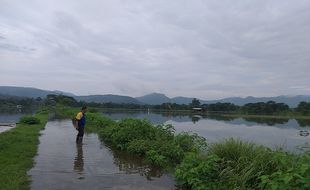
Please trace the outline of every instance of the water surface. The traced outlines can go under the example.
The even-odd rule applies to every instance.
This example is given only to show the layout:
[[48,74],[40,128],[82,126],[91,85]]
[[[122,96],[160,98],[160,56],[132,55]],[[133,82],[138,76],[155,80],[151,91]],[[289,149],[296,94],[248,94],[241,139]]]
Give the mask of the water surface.
[[271,148],[282,148],[291,151],[300,151],[299,149],[306,146],[306,149],[309,149],[310,137],[309,133],[310,131],[310,120],[304,120],[269,118],[250,118],[230,117],[226,117],[219,115],[210,115],[206,116],[196,115],[188,115],[180,113],[174,113],[142,112],[144,111],[136,112],[118,112],[104,111],[103,115],[107,116],[115,120],[118,120],[129,117],[133,118],[146,119],[155,124],[172,124],[175,128],[177,133],[184,131],[188,132],[189,131],[196,133],[206,138],[208,142],[215,142],[229,138],[237,138],[267,146]]
[[160,170],[149,166],[137,157],[133,157],[112,149],[102,144],[98,138],[97,134],[85,134],[83,145],[76,145],[75,140],[76,132],[70,120],[49,121],[45,129],[40,137],[40,142],[38,151],[38,155],[35,159],[35,165],[28,173],[31,177],[31,189],[36,190],[51,190],[64,189],[68,190],[101,189],[130,190],[166,190],[175,189],[175,183],[171,175]]

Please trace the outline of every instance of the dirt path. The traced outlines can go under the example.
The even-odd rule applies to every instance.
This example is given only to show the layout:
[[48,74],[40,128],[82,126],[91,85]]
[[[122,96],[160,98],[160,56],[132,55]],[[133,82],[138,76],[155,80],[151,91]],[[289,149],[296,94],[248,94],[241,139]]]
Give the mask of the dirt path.
[[35,165],[28,173],[32,178],[31,189],[36,190],[66,190],[75,189],[73,190],[98,189],[129,190],[150,190],[154,189],[162,190],[175,189],[173,178],[168,174],[163,173],[159,170],[145,166],[140,160],[110,149],[100,142],[96,134],[85,134],[83,145],[77,146],[75,142],[75,137],[76,133],[72,125],[70,120],[61,120],[57,121],[52,121],[48,122],[40,138],[40,143],[38,153],[35,159]]

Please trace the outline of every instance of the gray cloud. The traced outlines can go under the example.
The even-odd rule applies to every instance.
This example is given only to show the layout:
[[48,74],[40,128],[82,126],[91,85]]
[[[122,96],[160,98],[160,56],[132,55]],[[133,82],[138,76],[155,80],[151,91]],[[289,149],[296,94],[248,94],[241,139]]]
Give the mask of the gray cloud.
[[129,1],[116,0],[94,1],[42,1],[32,0],[23,2],[11,0],[0,1],[0,85],[12,85],[33,86],[41,88],[71,91],[77,94],[94,94],[111,93],[137,96],[152,92],[161,92],[171,96],[188,96],[209,99],[233,96],[263,96],[309,94],[310,48],[310,2],[305,0],[295,2],[287,0],[263,1],[223,1],[203,0],[187,1],[183,0],[173,1],[153,0],[141,1],[137,0]]

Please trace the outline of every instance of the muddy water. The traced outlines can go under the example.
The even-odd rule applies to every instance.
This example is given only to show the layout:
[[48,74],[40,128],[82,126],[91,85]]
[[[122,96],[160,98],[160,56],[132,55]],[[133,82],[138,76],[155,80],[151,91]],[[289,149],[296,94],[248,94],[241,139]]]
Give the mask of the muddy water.
[[100,142],[96,134],[85,134],[83,142],[83,145],[76,145],[75,140],[76,131],[72,126],[71,121],[67,120],[49,121],[45,129],[40,137],[40,141],[38,153],[35,159],[35,165],[28,173],[31,178],[31,189],[36,190],[49,189],[53,190],[62,189],[68,190],[72,189],[76,190],[83,189],[102,189],[125,190],[166,190],[175,189],[175,183],[172,176],[162,171],[144,164],[141,159],[127,155],[123,153],[109,148]]

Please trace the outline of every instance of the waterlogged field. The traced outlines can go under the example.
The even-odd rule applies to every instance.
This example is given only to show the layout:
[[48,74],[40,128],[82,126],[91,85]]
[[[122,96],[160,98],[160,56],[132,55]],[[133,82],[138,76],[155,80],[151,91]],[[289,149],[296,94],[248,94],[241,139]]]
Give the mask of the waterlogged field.
[[[83,189],[91,187],[91,189],[163,189],[193,189],[197,190],[212,189],[310,189],[310,155],[307,149],[299,150],[297,154],[290,153],[298,151],[296,147],[306,143],[309,137],[306,132],[309,130],[308,121],[304,120],[280,119],[253,119],[212,116],[204,117],[197,115],[191,115],[143,112],[117,113],[106,112],[102,113],[90,111],[87,115],[87,132],[82,146],[75,146],[75,131],[70,120],[60,120],[50,121],[40,137],[40,141],[38,154],[35,158],[35,165],[28,173],[31,177],[30,189],[41,189],[46,186],[50,189]],[[60,106],[56,108],[54,116],[64,119],[73,117],[79,109]],[[288,142],[283,148],[289,150],[289,152],[277,149],[282,140]],[[30,117],[23,120],[28,123],[36,122]],[[186,132],[193,130],[196,134]]]
[[206,138],[208,142],[216,142],[224,139],[233,138],[252,142],[266,146],[274,149],[279,148],[293,152],[309,148],[310,136],[309,134],[310,130],[310,120],[302,119],[265,118],[251,118],[231,117],[227,117],[215,115],[212,116],[188,115],[173,113],[143,112],[144,111],[136,112],[130,111],[132,112],[102,111],[103,115],[115,120],[120,120],[126,118],[146,119],[155,124],[169,124],[173,125],[177,133],[184,131],[191,131]]
[[19,119],[25,114],[18,113],[20,114],[15,114],[1,113],[0,116],[0,133],[13,129],[13,127],[11,126],[3,125],[1,124],[16,123],[20,120]]

